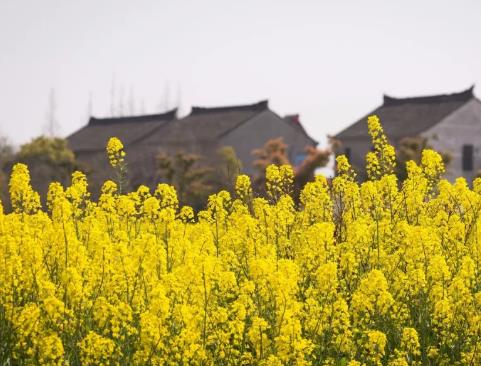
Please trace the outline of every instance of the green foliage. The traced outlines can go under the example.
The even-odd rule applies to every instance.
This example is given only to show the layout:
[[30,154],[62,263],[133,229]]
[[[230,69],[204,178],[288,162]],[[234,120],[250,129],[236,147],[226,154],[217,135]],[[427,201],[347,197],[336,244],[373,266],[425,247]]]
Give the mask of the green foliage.
[[235,191],[234,190],[235,184],[237,177],[241,172],[243,167],[242,163],[236,154],[235,149],[231,146],[225,146],[220,148],[217,152],[219,159],[219,169],[215,171],[214,181],[215,180],[219,189],[216,190],[225,189],[231,192]]
[[6,137],[0,135],[0,201],[5,202],[8,196],[8,182],[7,175],[5,171],[8,164],[12,159],[14,152],[13,148]]
[[68,148],[66,140],[61,138],[55,137],[49,137],[41,136],[34,139],[30,142],[21,146],[20,150],[16,156],[17,160],[36,160],[37,163],[44,163],[51,166],[60,167],[75,167],[76,165],[74,153]]
[[[397,161],[396,174],[399,180],[399,181],[403,181],[407,178],[406,163],[411,160],[420,165],[423,150],[433,148],[429,145],[427,137],[417,136],[407,137],[403,138],[399,141],[399,145],[396,152],[397,157]],[[448,166],[451,160],[451,156],[447,153],[440,152],[442,158],[445,166]]]
[[171,156],[164,154],[157,155],[157,171],[161,180],[174,186],[177,192],[179,200],[181,204],[188,204],[196,208],[200,208],[208,195],[212,192],[213,188],[209,181],[213,170],[201,164],[201,156],[195,154],[191,154],[180,151]]
[[69,148],[66,140],[61,138],[40,136],[21,146],[20,149],[13,159],[16,162],[21,162],[30,166],[31,174],[31,179],[33,187],[43,195],[47,192],[49,182],[54,181],[58,181],[64,185],[68,184],[72,172],[81,168],[75,157],[74,153]]

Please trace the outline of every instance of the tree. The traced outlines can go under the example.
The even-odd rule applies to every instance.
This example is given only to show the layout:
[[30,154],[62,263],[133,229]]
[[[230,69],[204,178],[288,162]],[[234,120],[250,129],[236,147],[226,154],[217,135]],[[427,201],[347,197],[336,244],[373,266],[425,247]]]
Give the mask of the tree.
[[55,89],[51,88],[49,95],[48,106],[46,118],[46,133],[49,137],[53,137],[57,135],[59,131],[59,124],[57,118],[57,106]]
[[[288,146],[284,142],[282,138],[275,138],[267,141],[262,148],[253,150],[253,155],[257,158],[254,162],[254,167],[258,170],[259,174],[254,180],[254,185],[258,191],[264,192],[265,175],[266,167],[272,164],[277,165],[293,165],[288,158]],[[294,195],[296,198],[306,183],[314,179],[315,169],[325,166],[328,162],[331,152],[329,149],[321,150],[311,146],[305,146],[306,157],[301,164],[297,166],[293,166],[294,174]]]
[[170,98],[170,85],[168,81],[166,81],[164,85],[164,89],[163,94],[159,103],[157,107],[159,113],[163,113],[169,110],[171,105]]
[[4,205],[7,201],[8,195],[8,177],[7,168],[9,163],[11,162],[14,155],[14,150],[8,139],[4,136],[0,136],[0,199]]
[[[427,137],[417,136],[407,137],[403,138],[399,141],[399,145],[397,149],[397,155],[396,174],[398,177],[399,181],[403,181],[407,178],[406,163],[411,160],[415,161],[418,164],[420,164],[423,150],[433,148],[429,145]],[[451,156],[447,153],[440,152],[443,159],[444,164],[446,168],[451,160]]]
[[314,180],[315,172],[316,169],[326,166],[329,160],[329,157],[331,153],[330,150],[320,150],[315,147],[311,146],[307,146],[305,150],[306,150],[306,157],[303,161],[295,170],[295,185],[297,185],[297,189],[301,190],[307,182]]
[[236,177],[241,173],[242,167],[242,163],[236,154],[235,149],[231,146],[224,146],[217,150],[217,154],[219,159],[219,168],[213,171],[214,175],[213,179],[218,190],[225,189],[233,193],[235,187]]
[[134,115],[136,114],[134,90],[133,86],[131,84],[129,91],[128,110],[128,114],[130,115]]
[[13,159],[16,162],[21,162],[27,164],[30,170],[32,186],[44,197],[47,191],[49,183],[53,181],[57,181],[65,185],[69,183],[71,173],[82,168],[76,160],[74,154],[68,147],[66,140],[58,137],[48,137],[42,136],[34,139],[30,142],[23,145]]
[[156,159],[157,161],[157,168],[158,174],[161,180],[174,186],[176,189],[180,204],[188,204],[197,209],[201,208],[205,201],[208,195],[212,192],[213,188],[209,181],[213,169],[201,165],[202,159],[200,155],[186,153],[182,151],[180,151],[171,156],[164,154],[159,154]]
[[111,117],[114,117],[116,114],[115,100],[116,96],[116,85],[115,74],[112,75],[110,94],[110,113]]
[[89,93],[87,105],[86,120],[90,119],[91,116],[92,118],[93,112],[93,95],[91,91]]

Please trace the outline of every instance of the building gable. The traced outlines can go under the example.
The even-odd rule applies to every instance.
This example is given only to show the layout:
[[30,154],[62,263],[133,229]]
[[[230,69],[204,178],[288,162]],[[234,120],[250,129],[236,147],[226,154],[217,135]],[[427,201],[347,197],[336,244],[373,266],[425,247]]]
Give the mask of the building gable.
[[335,138],[339,140],[361,138],[368,138],[368,134],[366,121],[368,116],[374,114],[379,117],[383,125],[384,130],[390,139],[395,140],[408,136],[416,136],[432,127],[466,103],[474,98],[473,87],[459,93],[421,97],[405,98],[396,98],[385,95],[383,99],[383,104],[353,124],[336,135]]
[[[459,93],[411,98],[395,98],[385,95],[382,105],[333,137],[341,143],[336,146],[335,153],[349,155],[350,164],[356,169],[359,179],[366,179],[365,168],[365,156],[372,149],[372,145],[367,126],[367,117],[374,114],[380,118],[385,132],[390,143],[396,146],[403,138],[424,135],[429,131],[433,131],[445,121],[450,120],[456,116],[460,117],[466,106],[477,101],[473,93],[473,87]],[[460,135],[460,132],[454,129],[450,134],[443,135],[442,139],[455,139],[454,135]],[[430,143],[434,148],[438,148],[430,138]],[[440,152],[446,150],[439,148]]]
[[219,141],[219,145],[224,146],[232,146],[235,150],[238,157],[243,163],[245,172],[249,174],[254,173],[253,164],[255,157],[252,153],[253,150],[260,148],[269,140],[281,137],[288,146],[288,153],[290,161],[295,162],[299,155],[304,154],[306,146],[316,146],[317,142],[309,136],[289,119],[283,118],[270,110],[267,110],[248,120],[222,136]]
[[[459,176],[465,176],[469,181],[474,178],[481,166],[481,101],[475,98],[468,102],[438,123],[421,134],[427,138],[431,147],[437,151],[450,155],[450,161],[447,170],[446,177],[451,180]],[[463,168],[463,152],[469,152],[469,156],[464,156],[464,164],[467,160],[471,160],[470,169]]]

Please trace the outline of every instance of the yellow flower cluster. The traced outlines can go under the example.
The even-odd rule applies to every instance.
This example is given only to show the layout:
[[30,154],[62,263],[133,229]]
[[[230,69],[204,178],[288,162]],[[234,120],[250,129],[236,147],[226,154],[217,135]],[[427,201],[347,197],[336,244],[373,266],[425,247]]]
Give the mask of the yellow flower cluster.
[[15,212],[34,213],[40,208],[40,198],[37,192],[34,191],[30,185],[30,176],[27,165],[18,163],[13,167],[9,187],[10,198],[12,207]]
[[[254,197],[248,176],[239,176],[233,196],[224,190],[210,197],[204,210],[196,213],[189,207],[180,207],[174,188],[162,183],[152,192],[144,186],[123,195],[114,181],[105,181],[98,201],[91,200],[85,175],[76,171],[68,188],[52,182],[48,193],[46,210],[41,210],[39,196],[30,186],[27,166],[17,164],[12,171],[10,190],[13,212],[0,212],[0,364],[57,365],[385,365],[481,365],[481,180],[475,180],[472,190],[462,177],[452,183],[440,178],[444,168],[437,152],[425,151],[420,164],[408,162],[406,181],[398,182],[393,174],[394,160],[377,118],[371,117],[368,124],[374,140],[370,180],[359,185],[345,156],[337,159],[338,176],[329,182],[321,175],[305,186],[297,202],[289,196],[293,182],[292,168],[271,166],[267,169],[266,190],[269,199]],[[114,142],[107,151],[119,161],[121,145]]]
[[394,147],[388,143],[386,135],[384,133],[382,126],[378,117],[374,115],[368,117],[368,130],[372,140],[373,150],[366,155],[366,159],[367,165],[366,165],[368,176],[372,179],[378,179],[383,176],[393,173],[396,165],[396,159]]
[[119,139],[115,137],[111,137],[108,142],[107,145],[106,149],[107,153],[111,166],[115,168],[116,167],[123,163],[125,155],[124,148],[124,147],[122,143]]
[[[266,170],[266,189],[268,197],[272,200],[275,201],[279,200],[282,195],[289,195],[291,192],[294,179],[294,173],[291,165],[286,165],[279,166],[275,165],[269,165]],[[235,186],[241,185],[240,183]]]

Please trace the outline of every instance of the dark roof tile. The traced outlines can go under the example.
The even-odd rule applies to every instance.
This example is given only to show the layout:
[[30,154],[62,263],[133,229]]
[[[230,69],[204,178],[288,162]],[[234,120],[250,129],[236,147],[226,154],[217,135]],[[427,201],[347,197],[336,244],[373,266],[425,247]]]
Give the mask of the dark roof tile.
[[164,113],[159,114],[155,114],[132,116],[119,117],[99,118],[91,117],[88,124],[91,125],[105,125],[110,124],[133,123],[137,123],[152,122],[170,120],[176,118],[177,108],[172,110]]
[[67,138],[70,148],[74,151],[98,151],[104,149],[109,138],[113,136],[117,137],[127,146],[147,136],[174,119],[177,110],[173,110],[163,114],[127,117],[109,118],[91,118],[88,125],[75,132]]
[[368,137],[367,124],[367,117],[374,114],[379,117],[388,138],[397,139],[408,136],[416,136],[435,125],[451,113],[459,108],[471,99],[474,98],[473,87],[458,93],[441,95],[405,98],[395,98],[384,95],[384,103],[373,111],[339,133],[334,137],[338,139]]
[[228,106],[218,107],[205,107],[193,106],[191,113],[192,115],[196,114],[213,113],[218,113],[237,112],[250,111],[248,112],[257,111],[262,111],[268,108],[268,100],[264,100],[253,104],[245,105]]
[[220,136],[229,132],[260,113],[268,109],[268,105],[267,101],[262,101],[258,103],[247,105],[208,108],[206,107],[193,107],[191,113],[187,116],[176,121],[166,132],[162,131],[164,141],[178,142],[179,141],[195,141],[200,142],[216,140]]

